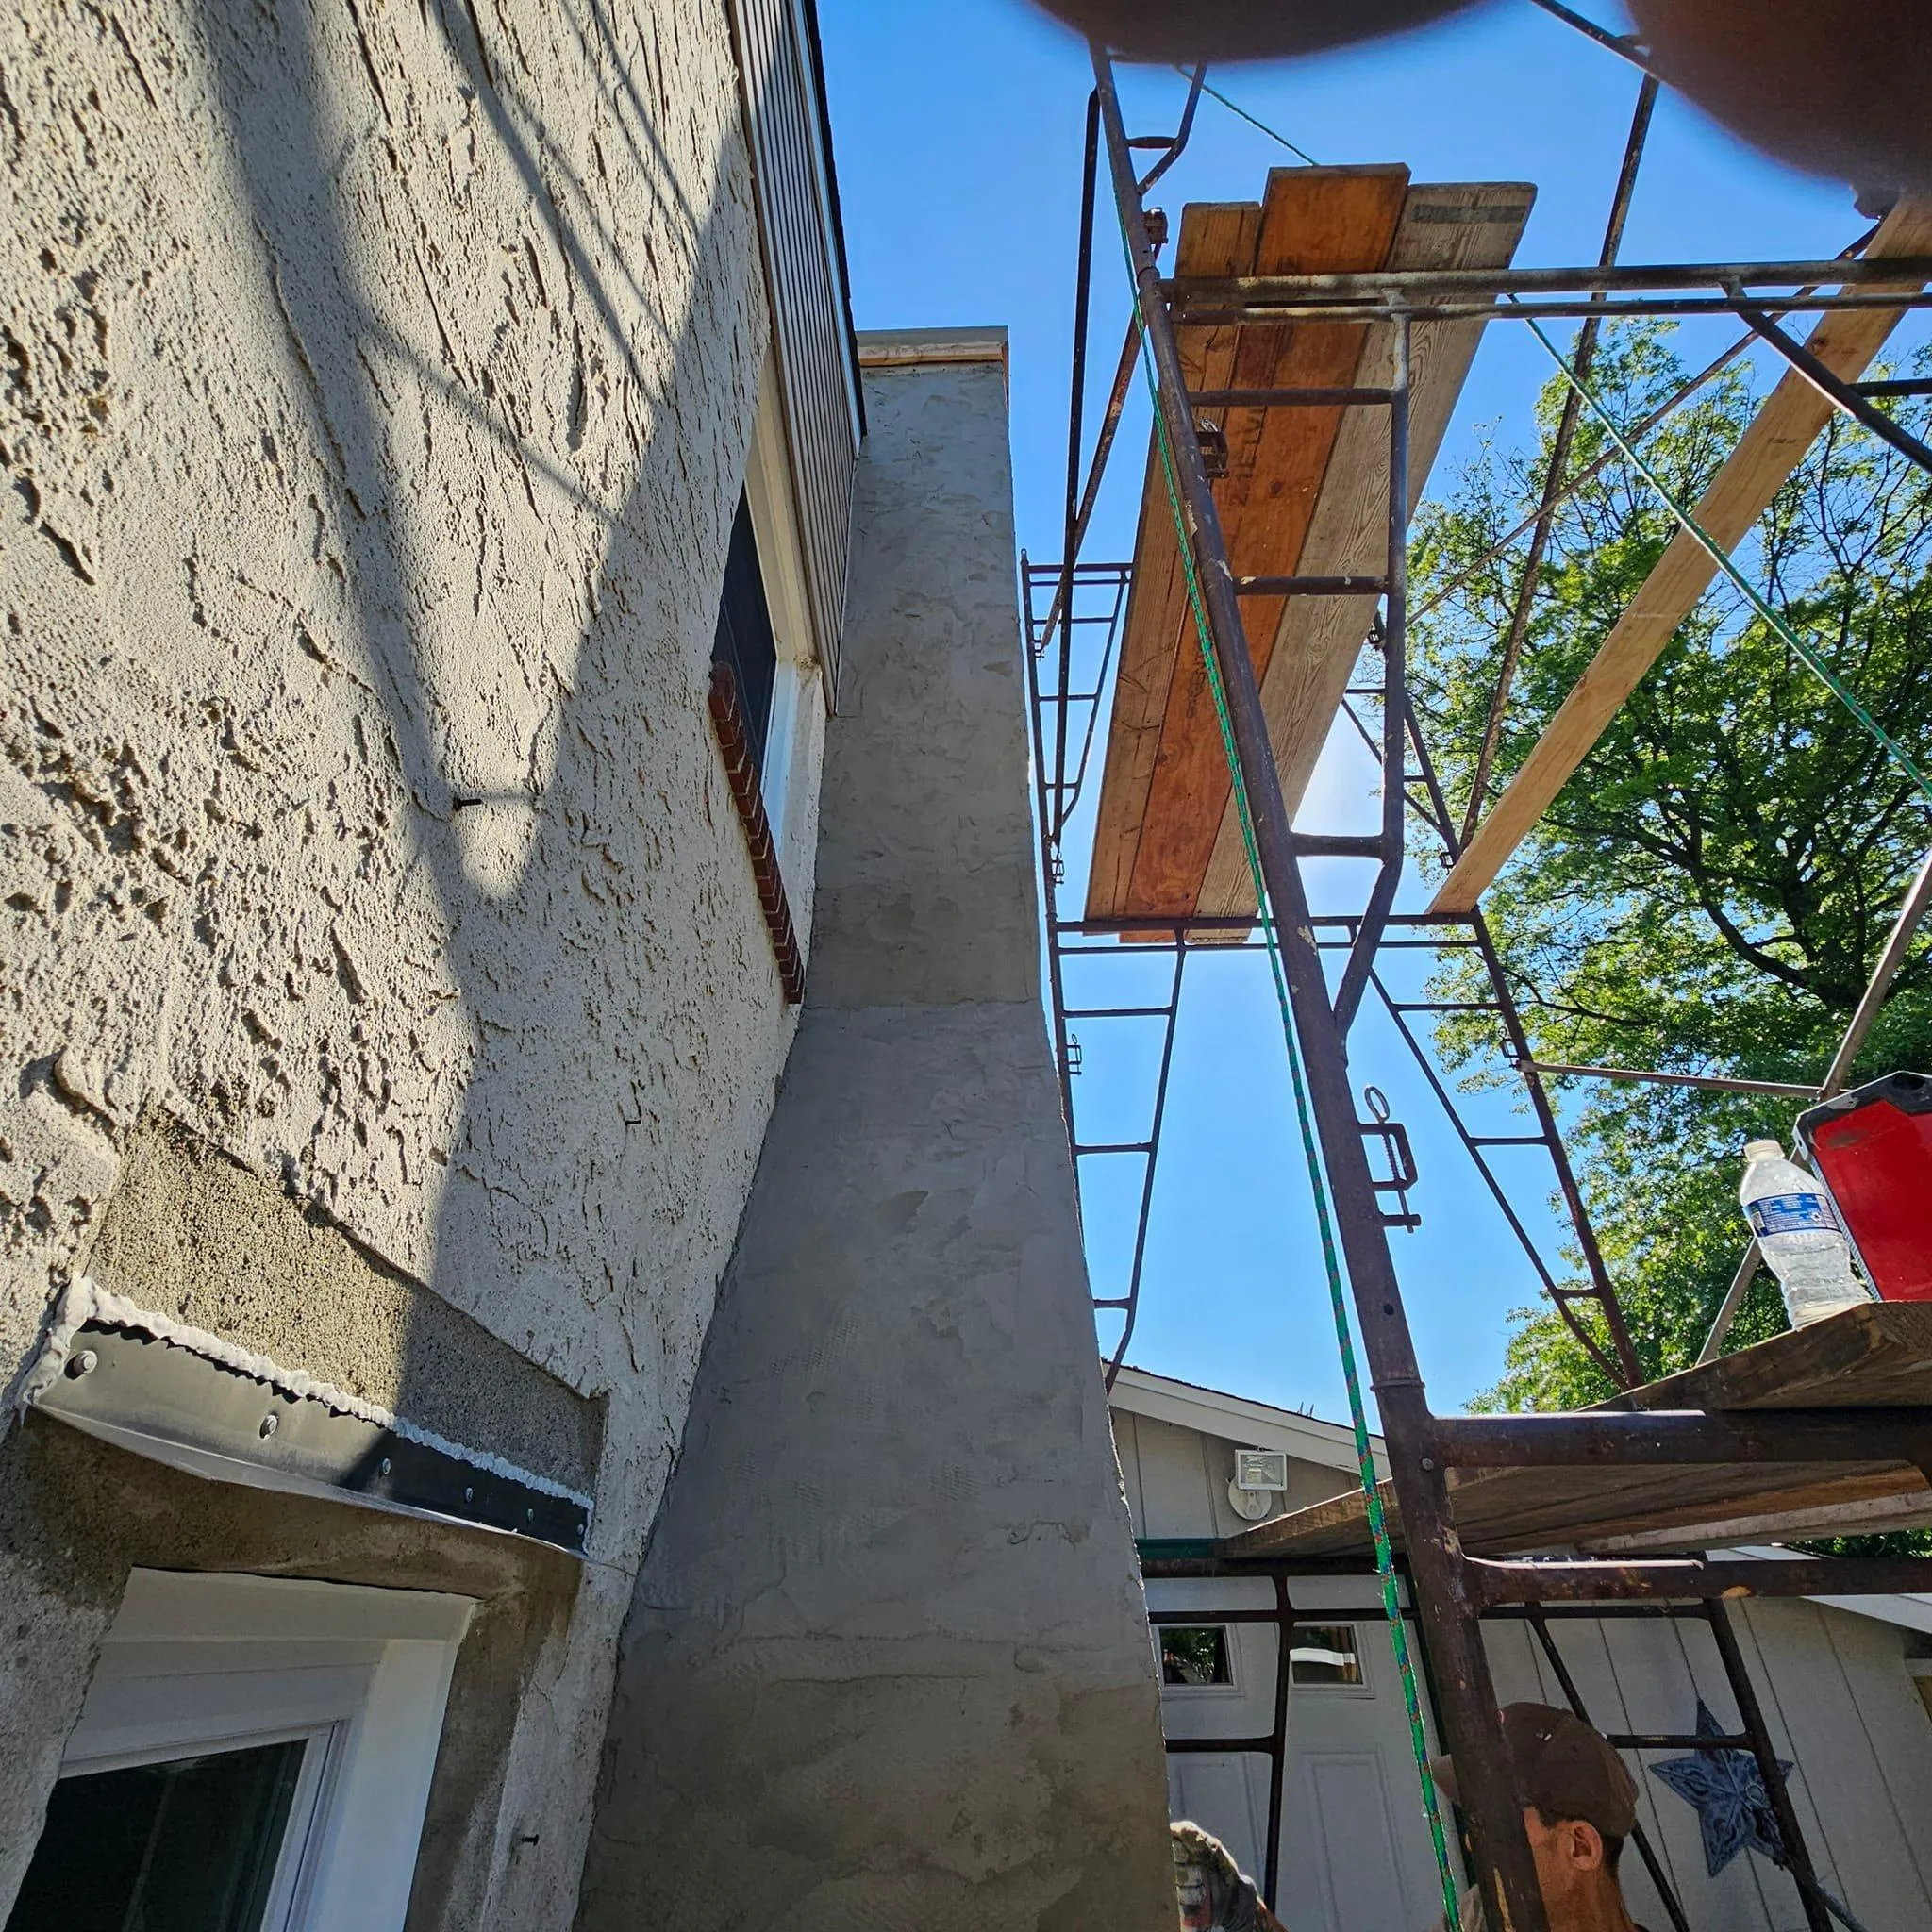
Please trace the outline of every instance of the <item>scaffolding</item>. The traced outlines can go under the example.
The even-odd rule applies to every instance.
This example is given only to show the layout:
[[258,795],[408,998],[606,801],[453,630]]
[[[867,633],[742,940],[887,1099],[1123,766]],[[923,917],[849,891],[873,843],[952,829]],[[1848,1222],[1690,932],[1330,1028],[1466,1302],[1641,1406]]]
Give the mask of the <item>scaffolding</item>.
[[[1611,317],[1732,313],[1829,401],[1931,469],[1932,456],[1870,403],[1907,385],[1847,383],[1785,332],[1778,317],[1926,308],[1932,261],[1918,254],[1818,261],[1623,265],[1614,258],[1656,84],[1645,79],[1601,260],[1586,268],[1430,270],[1294,275],[1164,276],[1157,259],[1168,225],[1145,195],[1185,148],[1205,77],[1197,71],[1174,133],[1129,134],[1110,57],[1097,47],[1088,115],[1062,558],[1024,568],[1052,1024],[1075,1162],[1139,1162],[1124,1278],[1101,1284],[1096,1306],[1115,1323],[1109,1379],[1135,1333],[1186,965],[1203,947],[1254,946],[1257,917],[1277,942],[1353,1308],[1387,1447],[1386,1496],[1441,1735],[1456,1757],[1466,1843],[1494,1926],[1547,1932],[1507,1760],[1481,1626],[1489,1619],[1526,1620],[1579,1711],[1551,1625],[1575,1615],[1692,1619],[1709,1629],[1740,1716],[1736,1733],[1694,1745],[1749,1751],[1757,1762],[1810,1932],[1850,1917],[1820,1887],[1724,1601],[1739,1595],[1867,1594],[1932,1590],[1932,1559],[1712,1559],[1688,1534],[1690,1523],[1782,1524],[1812,1537],[1875,1507],[1923,1522],[1932,1468],[1932,1332],[1916,1307],[1865,1311],[1725,1358],[1723,1336],[1757,1262],[1749,1253],[1697,1369],[1646,1388],[1544,1085],[1547,1077],[1707,1078],[1537,1063],[1479,904],[1395,909],[1411,824],[1425,827],[1453,873],[1478,826],[1453,821],[1409,696],[1407,667],[1410,345],[1418,322],[1581,320],[1588,335]],[[1063,841],[1084,791],[1131,586],[1130,566],[1082,561],[1081,545],[1143,346],[1204,633],[1250,816],[1262,891],[1257,915],[1091,918],[1062,908]],[[1558,1313],[1621,1394],[1600,1409],[1567,1415],[1457,1416],[1430,1407],[1387,1237],[1414,1222],[1407,1196],[1417,1175],[1405,1131],[1373,1087],[1358,1112],[1349,1062],[1349,1034],[1371,995],[1393,1024]],[[1212,485],[1221,431],[1210,411],[1344,406],[1387,410],[1387,563],[1374,575],[1241,577],[1232,567]],[[1374,596],[1378,680],[1348,689],[1341,709],[1380,765],[1380,829],[1363,838],[1309,837],[1293,831],[1242,622],[1244,600]],[[1361,1567],[1375,1501],[1357,1494],[1198,1548],[1143,1548],[1146,1575],[1270,1577],[1273,1610],[1211,1613],[1276,1623],[1283,1649],[1272,1736],[1212,1742],[1271,1759],[1267,1889],[1274,1889],[1286,1740],[1287,1657],[1294,1575]],[[1399,996],[1386,956],[1447,948],[1478,958],[1502,1055],[1523,1085],[1534,1133],[1488,1135],[1466,1121],[1415,1023],[1440,1005]],[[1393,334],[1392,378],[1351,387],[1189,389],[1177,325],[1371,322]],[[1076,1087],[1085,1051],[1077,1025],[1131,1022],[1158,1030],[1146,1132],[1085,1140]],[[1103,187],[1110,189],[1129,259],[1136,306],[1090,461],[1081,464],[1095,225]],[[1504,1145],[1541,1150],[1586,1271],[1583,1282],[1564,1281],[1512,1203],[1495,1156]],[[1824,1083],[1840,1087],[1932,891],[1928,860]],[[1302,868],[1336,856],[1374,861],[1374,878],[1357,909],[1315,916]],[[1158,962],[1158,988],[1115,1000],[1069,1000],[1069,961]],[[1620,1547],[1609,1492],[1690,1499]],[[1561,493],[1561,447],[1538,508],[1536,555]],[[1640,1844],[1676,1926],[1685,1923],[1648,1845]],[[1617,1737],[1631,1749],[1688,1740]],[[1332,992],[1324,955],[1341,962]]]

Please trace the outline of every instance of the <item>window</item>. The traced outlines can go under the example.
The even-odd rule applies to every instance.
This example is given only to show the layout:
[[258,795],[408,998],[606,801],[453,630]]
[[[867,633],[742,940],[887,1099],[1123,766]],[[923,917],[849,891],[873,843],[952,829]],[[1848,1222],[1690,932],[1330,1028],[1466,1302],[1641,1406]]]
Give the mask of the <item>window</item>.
[[[290,1892],[299,1858],[287,1855],[305,1841],[312,1819],[318,1780],[304,1777],[311,1753],[326,1747],[326,1732],[308,1737],[156,1763],[66,1774],[56,1785],[42,1834],[8,1922],[9,1932],[118,1932],[125,1926],[153,1927],[158,1932],[256,1932],[289,1921],[275,1896]],[[296,1816],[297,1790],[307,1783],[306,1803]]]
[[733,523],[713,650],[713,663],[726,665],[735,679],[740,712],[754,765],[763,774],[778,660],[777,644],[766,594],[748,497],[741,492]]
[[1306,1686],[1363,1686],[1365,1682],[1356,1642],[1355,1626],[1297,1624],[1293,1628],[1290,1653],[1291,1684]]
[[1221,1625],[1198,1626],[1159,1626],[1158,1635],[1162,1684],[1195,1687],[1232,1685],[1232,1678],[1227,1628]]
[[269,1578],[135,1571],[101,1654],[6,1932],[401,1932],[454,1660],[473,1606],[468,1598]]

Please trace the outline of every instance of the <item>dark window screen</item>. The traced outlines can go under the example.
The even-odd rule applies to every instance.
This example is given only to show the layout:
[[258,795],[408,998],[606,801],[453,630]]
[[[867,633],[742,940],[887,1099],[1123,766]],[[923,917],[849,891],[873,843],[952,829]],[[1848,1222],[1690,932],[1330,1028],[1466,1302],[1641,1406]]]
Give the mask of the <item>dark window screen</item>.
[[747,498],[741,494],[733,524],[713,653],[714,661],[727,664],[735,676],[747,736],[755,760],[762,774],[776,665],[776,645],[766,597]]
[[62,1777],[54,1788],[41,1837],[6,1926],[11,1932],[259,1932],[307,1742],[299,1740],[166,1763]]
[[1163,1683],[1173,1686],[1204,1686],[1232,1684],[1226,1626],[1162,1626],[1159,1636]]

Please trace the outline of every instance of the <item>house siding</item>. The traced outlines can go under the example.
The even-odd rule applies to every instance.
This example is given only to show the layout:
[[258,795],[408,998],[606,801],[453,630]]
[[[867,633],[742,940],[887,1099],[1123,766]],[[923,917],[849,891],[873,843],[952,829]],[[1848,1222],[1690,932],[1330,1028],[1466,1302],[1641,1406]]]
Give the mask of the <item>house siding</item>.
[[[516,0],[498,7],[45,2],[0,20],[8,220],[0,238],[5,682],[0,691],[0,1373],[11,1379],[35,1349],[53,1291],[79,1271],[375,1400],[436,1405],[442,1432],[594,1488],[597,1524],[585,1565],[504,1539],[197,1482],[29,1417],[0,1443],[0,1607],[24,1636],[0,1673],[0,1916],[14,1891],[94,1657],[130,1566],[241,1568],[469,1591],[484,1601],[458,1667],[410,1924],[557,1927],[572,1915],[619,1624],[682,1425],[701,1346],[792,1032],[704,700],[716,600],[769,330],[728,14],[708,0],[562,8]],[[812,852],[816,786],[796,787],[787,851]],[[809,874],[787,881],[808,918]]]

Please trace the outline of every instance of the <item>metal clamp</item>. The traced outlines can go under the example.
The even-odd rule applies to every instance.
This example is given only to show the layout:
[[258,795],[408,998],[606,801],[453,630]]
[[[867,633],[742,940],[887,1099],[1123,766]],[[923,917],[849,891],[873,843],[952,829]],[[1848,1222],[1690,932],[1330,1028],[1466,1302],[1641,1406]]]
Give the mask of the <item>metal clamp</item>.
[[1413,1231],[1421,1225],[1421,1216],[1411,1208],[1407,1192],[1420,1177],[1406,1126],[1390,1119],[1390,1103],[1380,1088],[1372,1085],[1363,1089],[1363,1098],[1374,1119],[1357,1123],[1366,1142],[1379,1142],[1388,1159],[1388,1177],[1376,1176],[1371,1164],[1371,1186],[1378,1195],[1393,1194],[1398,1206],[1392,1210],[1385,1205],[1380,1210],[1384,1225]]

